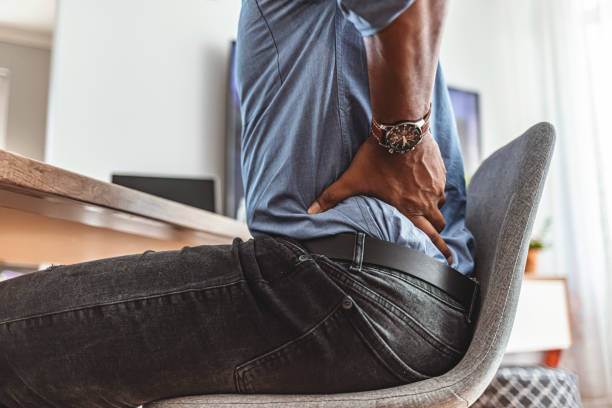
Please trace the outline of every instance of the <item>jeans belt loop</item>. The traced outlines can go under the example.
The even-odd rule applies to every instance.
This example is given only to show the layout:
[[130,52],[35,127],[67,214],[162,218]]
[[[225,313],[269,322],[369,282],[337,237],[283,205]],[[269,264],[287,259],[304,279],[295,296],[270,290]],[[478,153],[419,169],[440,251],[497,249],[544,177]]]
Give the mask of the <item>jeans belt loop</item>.
[[472,296],[469,309],[467,312],[467,316],[466,317],[469,324],[473,324],[474,317],[476,312],[477,304],[480,295],[479,286],[480,286],[478,281],[474,278],[468,278],[471,280],[475,283],[474,289],[472,293]]
[[365,241],[365,232],[357,232],[355,236],[355,242],[353,252],[353,256],[352,265],[348,268],[354,272],[361,272],[362,265],[363,261],[363,257]]

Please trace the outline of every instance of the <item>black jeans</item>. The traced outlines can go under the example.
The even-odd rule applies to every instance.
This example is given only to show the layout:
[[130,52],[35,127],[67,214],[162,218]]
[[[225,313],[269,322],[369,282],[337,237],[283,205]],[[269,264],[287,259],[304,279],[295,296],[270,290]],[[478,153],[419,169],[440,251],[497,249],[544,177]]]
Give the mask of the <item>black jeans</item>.
[[458,362],[468,346],[472,330],[460,305],[440,290],[400,272],[366,265],[359,269],[346,262],[332,261],[324,256],[311,254],[292,239],[264,236],[244,242],[236,237],[232,245],[186,247],[179,251],[153,252],[55,267],[0,283],[0,406],[4,408],[31,407],[132,407],[161,398],[206,393],[329,393],[383,388],[420,380],[446,372]]

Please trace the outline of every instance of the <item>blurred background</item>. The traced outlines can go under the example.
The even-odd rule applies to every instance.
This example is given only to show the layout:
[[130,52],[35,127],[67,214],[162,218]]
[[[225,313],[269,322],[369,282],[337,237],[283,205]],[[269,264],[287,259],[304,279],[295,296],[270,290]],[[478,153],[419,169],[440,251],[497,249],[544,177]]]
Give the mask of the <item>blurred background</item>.
[[[142,184],[199,182],[206,197],[200,197],[197,206],[239,219],[243,217],[237,156],[240,128],[237,100],[232,91],[232,49],[241,3],[237,0],[0,0],[0,148],[99,179],[144,188]],[[558,134],[555,155],[536,220],[525,279],[561,285],[562,293],[552,287],[520,301],[515,338],[511,339],[506,364],[539,364],[564,367],[577,373],[583,405],[595,407],[612,406],[612,328],[608,317],[612,311],[612,161],[608,156],[612,150],[612,3],[607,0],[453,0],[444,35],[441,56],[458,121],[468,181],[480,161],[539,121],[553,122]],[[544,328],[544,334],[536,334],[536,327]],[[136,182],[122,176],[136,176]]]

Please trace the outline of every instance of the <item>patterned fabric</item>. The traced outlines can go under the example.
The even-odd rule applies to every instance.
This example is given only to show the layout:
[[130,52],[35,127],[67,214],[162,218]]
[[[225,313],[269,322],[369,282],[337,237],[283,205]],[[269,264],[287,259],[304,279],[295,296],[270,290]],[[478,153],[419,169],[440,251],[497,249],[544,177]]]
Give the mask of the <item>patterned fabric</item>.
[[567,408],[580,407],[580,401],[576,375],[566,370],[534,366],[532,367],[503,367],[499,369],[494,379],[485,392],[473,406],[475,408],[482,408],[489,407],[493,408],[506,407],[520,408],[535,407]]

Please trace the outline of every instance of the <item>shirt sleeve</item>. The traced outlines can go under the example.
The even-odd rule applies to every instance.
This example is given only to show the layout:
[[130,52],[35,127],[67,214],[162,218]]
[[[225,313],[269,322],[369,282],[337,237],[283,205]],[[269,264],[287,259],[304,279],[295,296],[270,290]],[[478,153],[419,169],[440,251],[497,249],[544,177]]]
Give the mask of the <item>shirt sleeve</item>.
[[367,36],[375,34],[385,28],[393,21],[415,1],[413,0],[337,0],[338,4],[342,11],[349,21],[351,21],[363,36]]

